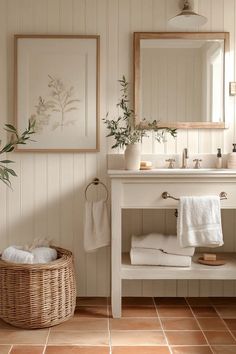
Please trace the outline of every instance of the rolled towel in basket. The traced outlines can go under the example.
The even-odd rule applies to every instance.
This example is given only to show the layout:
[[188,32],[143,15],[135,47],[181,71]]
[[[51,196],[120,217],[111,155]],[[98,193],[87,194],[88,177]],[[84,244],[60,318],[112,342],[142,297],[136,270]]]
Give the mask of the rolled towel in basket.
[[31,252],[27,251],[21,249],[21,247],[15,246],[9,246],[11,247],[7,247],[2,253],[2,260],[14,263],[29,264],[33,264],[34,262],[34,256]]
[[47,263],[48,263],[57,259],[57,252],[55,249],[48,247],[38,247],[31,250],[33,251],[27,251],[23,250],[20,246],[10,246],[3,251],[2,256],[2,260],[14,263],[28,264]]
[[155,233],[150,233],[150,234],[139,236],[132,235],[131,244],[131,248],[144,248],[161,250],[169,254],[188,256],[193,256],[195,249],[196,248],[192,247],[184,248],[179,245],[179,240],[178,242],[177,236],[171,235],[166,235]]
[[54,248],[46,247],[39,247],[32,249],[32,253],[34,258],[33,263],[48,263],[57,259],[57,252]]
[[174,255],[165,253],[159,250],[154,249],[142,248],[131,248],[130,253],[131,264],[136,265],[156,265],[163,266],[184,267],[190,267],[191,265],[191,257],[189,256]]

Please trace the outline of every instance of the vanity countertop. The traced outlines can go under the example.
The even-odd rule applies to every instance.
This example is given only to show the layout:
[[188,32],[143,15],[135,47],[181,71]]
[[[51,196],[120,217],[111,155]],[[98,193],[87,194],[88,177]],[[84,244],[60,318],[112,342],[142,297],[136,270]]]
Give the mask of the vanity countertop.
[[108,170],[108,175],[111,177],[168,177],[183,177],[195,176],[214,177],[218,177],[216,176],[223,177],[221,176],[230,177],[236,177],[236,169],[217,169],[213,168],[187,169],[166,169],[168,168],[163,169],[159,169],[143,170],[126,170],[122,169],[116,170]]

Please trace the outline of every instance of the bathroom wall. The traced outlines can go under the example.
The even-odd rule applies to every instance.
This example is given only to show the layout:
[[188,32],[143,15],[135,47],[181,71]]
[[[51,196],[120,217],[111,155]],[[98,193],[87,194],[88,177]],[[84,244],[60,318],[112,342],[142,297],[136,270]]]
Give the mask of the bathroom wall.
[[[79,295],[108,295],[110,284],[110,249],[103,249],[96,253],[85,254],[83,250],[83,238],[84,190],[93,177],[97,176],[109,184],[106,174],[107,164],[107,153],[111,153],[111,141],[106,140],[104,127],[101,122],[101,147],[99,153],[14,153],[11,157],[15,162],[14,168],[19,176],[12,181],[12,190],[0,184],[0,250],[10,244],[23,244],[37,237],[51,237],[59,245],[74,250]],[[5,122],[13,122],[13,33],[36,34],[99,34],[101,38],[101,52],[100,117],[104,117],[108,111],[111,117],[117,113],[116,106],[119,95],[118,79],[124,74],[132,84],[132,32],[137,31],[172,31],[166,20],[177,13],[179,0],[0,0],[0,113],[1,137],[5,138],[2,128]],[[227,117],[230,127],[226,130],[189,130],[179,131],[177,140],[170,139],[163,145],[156,142],[153,138],[145,139],[142,147],[143,153],[181,153],[184,147],[188,147],[191,153],[215,153],[217,147],[221,147],[224,153],[229,152],[235,136],[235,101],[231,96],[227,107],[228,111]],[[153,293],[167,295],[197,295],[218,294],[233,295],[236,291],[234,282],[165,281],[157,282],[135,282],[124,283],[124,294],[149,295]],[[234,81],[235,63],[235,30],[236,8],[235,0],[195,0],[195,9],[207,17],[209,22],[200,31],[230,31],[230,65],[229,70],[232,82]],[[142,221],[139,230],[158,228],[155,217],[148,216],[148,222],[141,218],[143,211],[131,212],[130,222],[125,222],[124,233],[136,223],[137,218]],[[235,240],[235,211],[224,212],[226,223],[225,235],[234,248]],[[174,222],[164,211],[159,220],[169,228],[174,228]],[[185,30],[199,30],[196,28],[189,28]]]

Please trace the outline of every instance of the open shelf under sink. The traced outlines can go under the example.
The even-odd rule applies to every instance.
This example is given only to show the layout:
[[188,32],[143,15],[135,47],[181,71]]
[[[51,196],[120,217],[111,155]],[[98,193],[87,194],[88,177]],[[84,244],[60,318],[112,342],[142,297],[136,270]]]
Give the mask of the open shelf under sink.
[[122,279],[189,279],[221,279],[225,280],[230,279],[236,279],[236,253],[217,253],[217,257],[221,258],[226,260],[226,264],[219,266],[211,266],[199,264],[196,260],[203,254],[196,254],[193,256],[192,263],[191,267],[177,267],[155,266],[131,265],[129,253],[122,253],[121,275]]

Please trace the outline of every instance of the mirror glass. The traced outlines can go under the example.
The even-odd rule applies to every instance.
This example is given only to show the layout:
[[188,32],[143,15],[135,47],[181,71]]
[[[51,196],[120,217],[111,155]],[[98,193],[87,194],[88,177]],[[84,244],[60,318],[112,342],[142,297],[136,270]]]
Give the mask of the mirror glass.
[[137,125],[144,117],[148,123],[154,120],[158,121],[158,125],[166,125],[179,128],[225,128],[225,114],[224,110],[225,104],[225,75],[224,71],[227,33],[211,33],[209,36],[205,33],[184,33],[178,34],[156,33],[136,33],[136,37],[134,41],[135,65],[135,111]]

